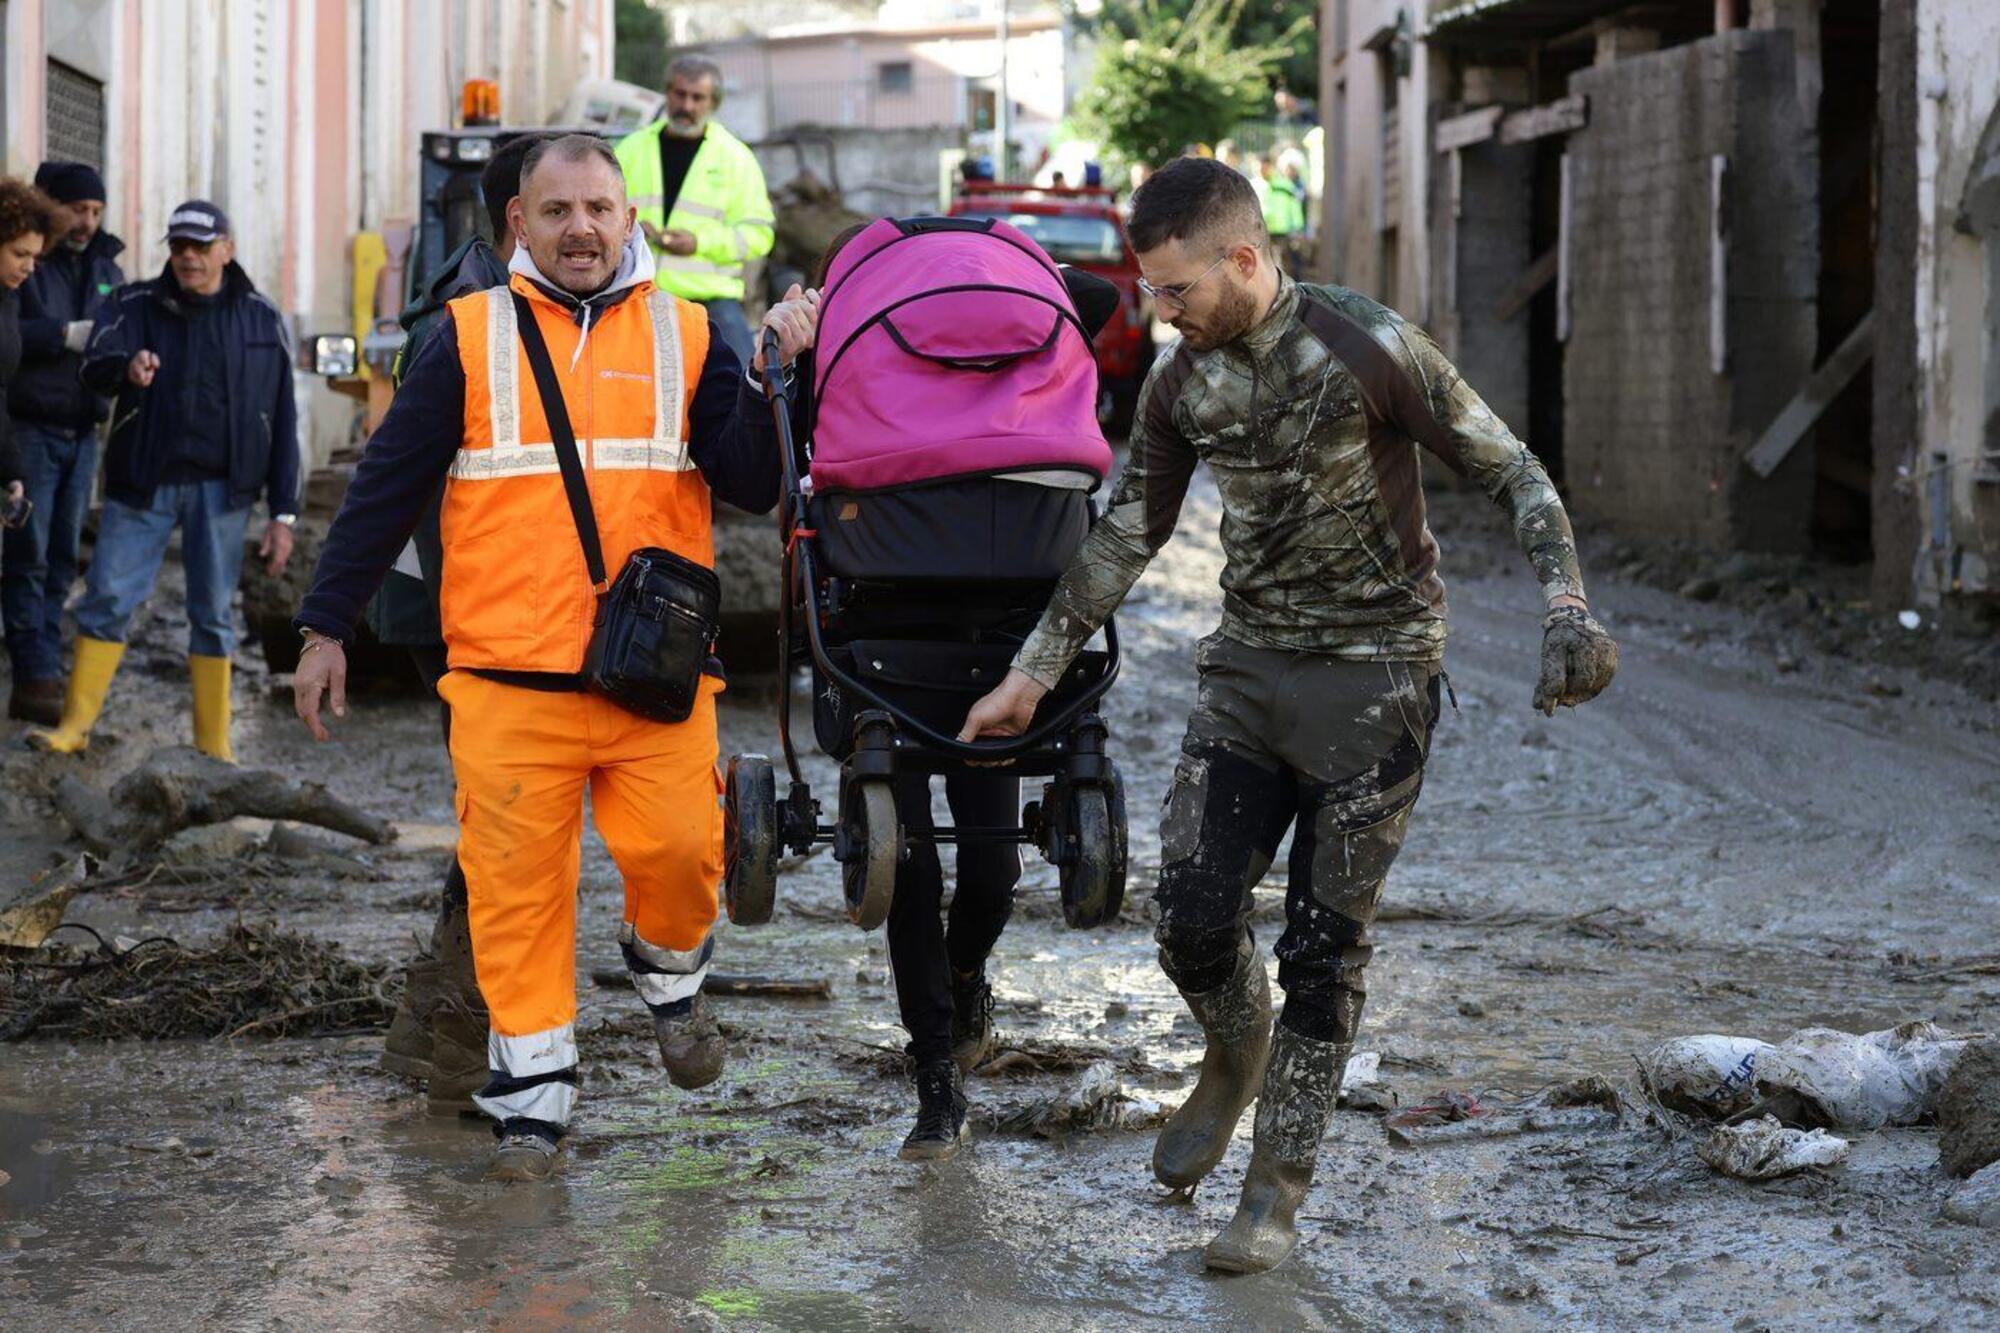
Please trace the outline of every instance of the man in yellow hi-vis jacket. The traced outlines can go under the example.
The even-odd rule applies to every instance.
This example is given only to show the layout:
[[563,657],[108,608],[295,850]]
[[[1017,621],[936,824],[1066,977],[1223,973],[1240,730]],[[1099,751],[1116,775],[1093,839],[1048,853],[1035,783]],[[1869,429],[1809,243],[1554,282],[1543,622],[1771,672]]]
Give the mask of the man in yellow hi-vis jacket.
[[722,99],[722,74],[717,64],[698,56],[684,56],[671,64],[667,92],[667,116],[620,141],[617,154],[644,232],[656,252],[658,286],[676,297],[705,305],[717,331],[745,365],[751,360],[752,348],[743,306],[746,264],[771,252],[775,217],[760,167],[752,150],[712,118]]

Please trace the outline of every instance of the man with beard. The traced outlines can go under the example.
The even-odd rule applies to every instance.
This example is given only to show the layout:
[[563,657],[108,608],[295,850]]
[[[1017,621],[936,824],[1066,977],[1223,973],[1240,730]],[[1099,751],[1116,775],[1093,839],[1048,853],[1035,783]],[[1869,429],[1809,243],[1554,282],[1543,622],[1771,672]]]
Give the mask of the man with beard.
[[[509,217],[516,242],[508,283],[450,301],[449,316],[416,352],[389,412],[371,439],[331,529],[298,623],[306,640],[294,682],[296,710],[318,740],[328,739],[320,707],[345,716],[345,641],[442,481],[441,618],[449,669],[438,688],[453,717],[450,741],[472,951],[489,1015],[488,1081],[474,1099],[501,1135],[489,1179],[541,1180],[553,1171],[578,1089],[575,978],[576,891],[585,796],[626,887],[620,946],[676,1087],[699,1088],[721,1076],[725,1041],[700,992],[712,951],[722,865],[715,704],[721,664],[710,661],[691,714],[681,722],[650,721],[582,688],[597,596],[557,450],[574,449],[610,578],[644,547],[712,567],[711,492],[754,512],[776,503],[779,467],[774,425],[760,395],[701,307],[660,291],[611,147],[591,135],[572,135],[537,144],[526,157]],[[788,361],[811,343],[817,299],[795,291],[766,315]],[[544,365],[526,354],[530,336],[546,345]]]
[[85,163],[49,161],[36,172],[36,184],[63,207],[66,229],[20,289],[21,366],[7,393],[32,505],[26,523],[6,533],[0,607],[13,677],[8,717],[48,726],[59,724],[62,704],[60,620],[79,567],[81,533],[96,475],[99,424],[108,416],[109,400],[82,383],[83,352],[99,312],[125,280],[117,261],[123,242],[102,229],[106,193],[100,172]]
[[722,72],[712,60],[686,55],[670,65],[666,117],[624,138],[616,149],[643,232],[656,251],[659,287],[677,297],[705,305],[717,329],[741,362],[750,360],[749,332],[744,313],[745,266],[772,251],[775,215],[755,153],[712,118],[722,102]]
[[[1019,734],[1077,651],[1107,619],[1173,531],[1194,465],[1209,463],[1223,502],[1223,624],[1198,646],[1199,691],[1163,816],[1157,935],[1161,961],[1208,1038],[1196,1088],[1160,1133],[1153,1166],[1162,1184],[1189,1190],[1220,1162],[1242,1111],[1256,1099],[1253,1151],[1235,1218],[1204,1252],[1211,1269],[1262,1272],[1285,1259],[1364,1004],[1369,927],[1420,787],[1438,703],[1447,614],[1419,479],[1419,447],[1481,487],[1508,515],[1545,596],[1544,639],[1534,705],[1545,712],[1590,700],[1611,681],[1617,648],[1588,612],[1569,520],[1544,468],[1462,380],[1432,341],[1393,312],[1348,289],[1294,283],[1275,265],[1254,189],[1220,161],[1184,158],[1162,169],[1135,195],[1129,229],[1149,293],[1182,338],[1156,364],[1142,392],[1128,461],[1111,498],[1002,685],[972,708],[961,737]],[[1274,1029],[1266,968],[1247,930],[1252,891],[1292,828],[1286,928],[1275,945],[1285,1003]]]

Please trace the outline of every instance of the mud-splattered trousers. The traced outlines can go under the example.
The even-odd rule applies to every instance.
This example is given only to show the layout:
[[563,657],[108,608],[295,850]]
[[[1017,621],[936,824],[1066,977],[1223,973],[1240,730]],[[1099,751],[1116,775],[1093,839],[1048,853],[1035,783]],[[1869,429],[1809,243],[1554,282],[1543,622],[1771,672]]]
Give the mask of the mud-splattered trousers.
[[[886,931],[902,1020],[911,1037],[909,1054],[918,1067],[950,1057],[954,1011],[951,971],[967,974],[982,968],[1011,916],[1021,863],[1018,843],[974,840],[956,845],[953,899],[941,923],[943,873],[937,845],[926,836],[933,827],[929,776],[919,773],[900,776],[896,794],[900,819],[912,836],[909,855],[899,870]],[[953,825],[962,828],[1002,828],[1019,823],[1020,780],[997,773],[946,774],[944,783]]]
[[1365,998],[1364,972],[1372,954],[1368,931],[1419,792],[1432,729],[1437,719],[1437,673],[1426,664],[1348,661],[1323,655],[1247,647],[1216,633],[1198,649],[1199,693],[1164,809],[1156,936],[1163,968],[1185,995],[1211,992],[1229,980],[1248,921],[1254,887],[1267,871],[1288,828],[1292,831],[1285,928],[1275,948],[1285,1000],[1281,1024],[1318,1041],[1352,1042]]
[[1282,282],[1271,312],[1245,335],[1206,353],[1179,344],[1156,362],[1141,395],[1126,469],[1014,666],[1050,686],[1114,610],[1173,531],[1195,465],[1208,464],[1223,502],[1223,622],[1201,651],[1201,693],[1165,812],[1159,934],[1164,965],[1185,993],[1203,993],[1226,980],[1247,912],[1248,894],[1288,827],[1296,824],[1286,931],[1278,946],[1288,1028],[1320,1040],[1349,1040],[1361,1001],[1367,927],[1420,785],[1447,625],[1444,591],[1420,485],[1420,449],[1476,483],[1507,513],[1547,600],[1584,593],[1569,521],[1545,469],[1459,376],[1436,344],[1392,311],[1347,289]]

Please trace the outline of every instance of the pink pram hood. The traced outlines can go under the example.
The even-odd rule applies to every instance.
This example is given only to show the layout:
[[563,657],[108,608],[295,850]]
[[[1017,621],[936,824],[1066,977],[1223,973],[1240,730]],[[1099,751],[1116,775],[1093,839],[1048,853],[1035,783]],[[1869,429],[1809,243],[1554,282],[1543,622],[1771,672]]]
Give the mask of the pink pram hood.
[[1080,471],[1101,483],[1113,459],[1096,420],[1098,385],[1094,356],[1057,268],[1023,232],[997,219],[880,219],[844,246],[827,275],[816,341],[812,478],[816,490],[877,490],[965,476],[1056,470]]

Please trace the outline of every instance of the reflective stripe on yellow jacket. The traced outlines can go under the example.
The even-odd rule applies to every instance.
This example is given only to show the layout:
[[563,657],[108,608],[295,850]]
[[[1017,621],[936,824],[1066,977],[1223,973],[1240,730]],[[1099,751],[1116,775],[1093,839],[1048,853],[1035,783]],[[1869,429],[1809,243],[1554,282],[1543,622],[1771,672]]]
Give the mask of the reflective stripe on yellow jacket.
[[[441,619],[451,667],[573,674],[581,669],[592,626],[594,597],[545,414],[521,344],[510,288],[494,288],[450,302],[465,381],[463,441],[447,477],[442,514],[443,573]],[[712,566],[710,490],[689,452],[689,409],[708,349],[707,312],[642,282],[624,299],[603,309],[585,333],[567,310],[519,275],[510,287],[528,298],[548,346],[585,470],[608,575],[614,578],[636,548],[663,547]]]
[[659,229],[681,229],[693,234],[697,243],[693,256],[673,255],[655,247],[658,286],[686,300],[744,299],[744,263],[770,253],[773,243],[774,214],[761,169],[752,150],[718,123],[710,120],[671,211],[666,211],[659,146],[666,122],[658,121],[620,140],[616,150],[627,184],[628,195],[641,220]]

